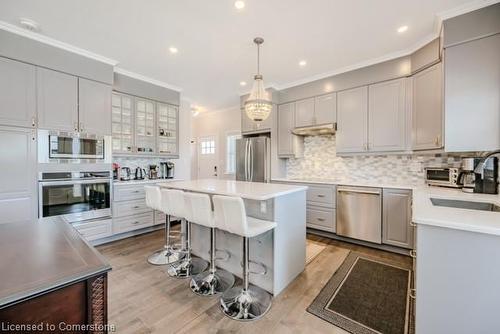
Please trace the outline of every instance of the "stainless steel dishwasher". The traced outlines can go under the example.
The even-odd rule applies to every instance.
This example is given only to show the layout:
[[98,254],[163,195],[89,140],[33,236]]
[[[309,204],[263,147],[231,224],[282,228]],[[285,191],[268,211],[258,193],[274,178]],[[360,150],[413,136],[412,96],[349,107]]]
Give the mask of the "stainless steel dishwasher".
[[382,188],[377,188],[357,187],[339,186],[337,189],[337,204],[336,233],[342,236],[381,244],[382,215]]

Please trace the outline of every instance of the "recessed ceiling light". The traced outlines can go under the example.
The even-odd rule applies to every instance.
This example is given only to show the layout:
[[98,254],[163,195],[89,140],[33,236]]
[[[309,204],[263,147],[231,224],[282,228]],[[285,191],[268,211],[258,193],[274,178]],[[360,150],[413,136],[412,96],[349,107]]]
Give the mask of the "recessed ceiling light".
[[245,86],[248,84],[244,81],[241,81],[240,84],[240,86]]
[[169,46],[169,50],[171,54],[175,54],[178,53],[178,49],[175,47],[171,46],[170,48]]
[[245,2],[240,0],[236,1],[235,1],[234,5],[236,9],[241,10],[245,7]]
[[20,18],[19,22],[22,27],[28,30],[36,32],[37,30],[38,32],[40,28],[38,23],[30,19],[26,18]]
[[405,25],[400,27],[397,29],[398,34],[399,33],[403,33],[407,31],[408,30],[408,26]]
[[307,65],[307,62],[305,60],[301,60],[299,63],[299,66],[303,67]]

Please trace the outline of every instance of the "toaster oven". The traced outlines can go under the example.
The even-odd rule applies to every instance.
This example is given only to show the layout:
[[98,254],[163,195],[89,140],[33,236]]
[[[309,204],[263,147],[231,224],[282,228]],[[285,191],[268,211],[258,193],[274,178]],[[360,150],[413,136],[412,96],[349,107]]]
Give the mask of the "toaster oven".
[[425,180],[428,185],[437,186],[456,188],[461,188],[462,186],[460,182],[460,176],[461,172],[460,168],[434,168],[430,167],[425,169]]

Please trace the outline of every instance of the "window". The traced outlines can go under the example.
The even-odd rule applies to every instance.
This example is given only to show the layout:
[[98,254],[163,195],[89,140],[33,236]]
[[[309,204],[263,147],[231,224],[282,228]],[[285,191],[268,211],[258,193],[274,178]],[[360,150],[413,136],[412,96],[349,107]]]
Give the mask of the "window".
[[214,154],[215,152],[215,140],[211,139],[202,139],[201,142],[201,154],[205,155],[208,154]]
[[227,134],[226,139],[226,174],[234,174],[236,171],[236,140],[241,138],[241,135],[237,133],[230,133],[232,134]]

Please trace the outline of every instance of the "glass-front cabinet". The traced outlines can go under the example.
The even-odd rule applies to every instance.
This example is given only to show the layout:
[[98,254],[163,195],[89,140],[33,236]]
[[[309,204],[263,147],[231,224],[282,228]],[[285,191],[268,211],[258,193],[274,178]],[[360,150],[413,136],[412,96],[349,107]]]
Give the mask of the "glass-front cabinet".
[[132,134],[133,126],[132,101],[132,97],[121,94],[113,94],[112,99],[112,147],[114,153],[129,153],[133,152],[133,132]]
[[158,145],[158,154],[163,155],[174,155],[178,154],[177,141],[178,143],[178,131],[177,127],[178,115],[178,107],[166,104],[161,103],[157,103],[157,115],[158,131],[157,135]]
[[142,99],[136,98],[135,123],[135,144],[138,154],[152,154],[156,153],[155,150],[155,104],[153,101]]
[[148,155],[168,157],[177,157],[179,136],[178,127],[178,118],[179,110],[177,106],[115,92],[114,91],[112,101],[112,109],[113,153],[120,155]]

